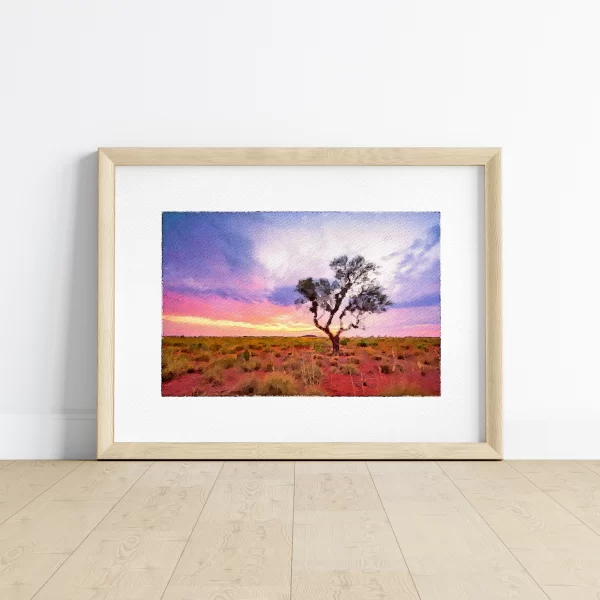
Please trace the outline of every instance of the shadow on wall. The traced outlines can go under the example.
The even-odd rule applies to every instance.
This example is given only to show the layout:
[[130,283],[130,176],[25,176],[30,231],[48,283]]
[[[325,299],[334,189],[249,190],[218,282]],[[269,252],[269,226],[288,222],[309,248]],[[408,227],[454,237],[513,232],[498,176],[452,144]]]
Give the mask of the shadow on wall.
[[97,152],[81,158],[76,166],[74,220],[68,300],[63,363],[63,380],[64,384],[62,409],[65,417],[59,430],[55,433],[57,448],[65,458],[95,458],[96,434],[97,331],[97,239],[98,224],[97,203]]

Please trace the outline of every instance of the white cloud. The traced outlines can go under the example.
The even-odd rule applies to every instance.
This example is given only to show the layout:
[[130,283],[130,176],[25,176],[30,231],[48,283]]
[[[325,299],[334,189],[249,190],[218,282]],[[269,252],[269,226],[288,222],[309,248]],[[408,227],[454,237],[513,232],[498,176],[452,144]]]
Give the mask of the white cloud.
[[[310,276],[331,278],[329,262],[334,258],[343,254],[351,256],[359,254],[379,265],[379,281],[387,289],[395,286],[398,268],[406,253],[416,240],[425,235],[430,223],[403,222],[398,219],[368,219],[368,213],[344,215],[343,224],[340,218],[311,220],[304,228],[297,222],[290,223],[287,227],[278,227],[275,233],[265,226],[255,247],[255,257],[264,269],[266,280],[271,288],[295,284],[299,279]],[[432,250],[431,257],[424,255],[423,259],[428,263],[435,258]]]

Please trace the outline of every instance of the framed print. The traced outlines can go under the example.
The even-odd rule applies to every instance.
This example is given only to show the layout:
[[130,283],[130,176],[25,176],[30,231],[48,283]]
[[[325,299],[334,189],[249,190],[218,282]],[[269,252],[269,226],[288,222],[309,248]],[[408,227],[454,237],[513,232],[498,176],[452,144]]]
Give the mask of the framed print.
[[99,150],[98,459],[499,459],[502,455],[501,381],[501,278],[500,149],[492,148],[105,148]]

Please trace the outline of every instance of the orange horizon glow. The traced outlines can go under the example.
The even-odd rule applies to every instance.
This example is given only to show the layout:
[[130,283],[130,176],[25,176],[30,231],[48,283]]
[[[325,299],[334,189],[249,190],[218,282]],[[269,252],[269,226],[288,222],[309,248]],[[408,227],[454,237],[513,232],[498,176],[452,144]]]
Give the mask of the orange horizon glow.
[[[268,336],[292,337],[310,334],[319,337],[327,337],[312,325],[312,321],[303,322],[287,320],[261,322],[237,321],[229,319],[218,319],[193,315],[178,314],[163,315],[163,336],[206,337],[255,337]],[[372,320],[377,322],[377,326],[369,327],[367,331],[354,331],[345,333],[343,337],[441,337],[440,324],[416,323],[407,322],[410,310],[395,309],[398,315],[388,314],[378,315]],[[396,324],[394,334],[390,335],[389,321]]]
[[314,325],[298,322],[286,322],[276,323],[272,322],[262,323],[253,323],[242,321],[235,321],[224,319],[213,319],[205,317],[188,315],[163,315],[163,321],[186,325],[209,327],[218,327],[248,329],[266,332],[293,333],[311,332],[315,329]]

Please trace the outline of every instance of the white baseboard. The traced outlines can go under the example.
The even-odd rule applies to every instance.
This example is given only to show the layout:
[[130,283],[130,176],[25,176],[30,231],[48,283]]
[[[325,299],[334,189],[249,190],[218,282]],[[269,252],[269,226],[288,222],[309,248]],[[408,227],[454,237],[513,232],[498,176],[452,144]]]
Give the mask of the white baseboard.
[[42,413],[30,414],[22,413],[0,414],[0,460],[27,459],[93,459],[96,455],[96,410],[78,410],[55,413]]

